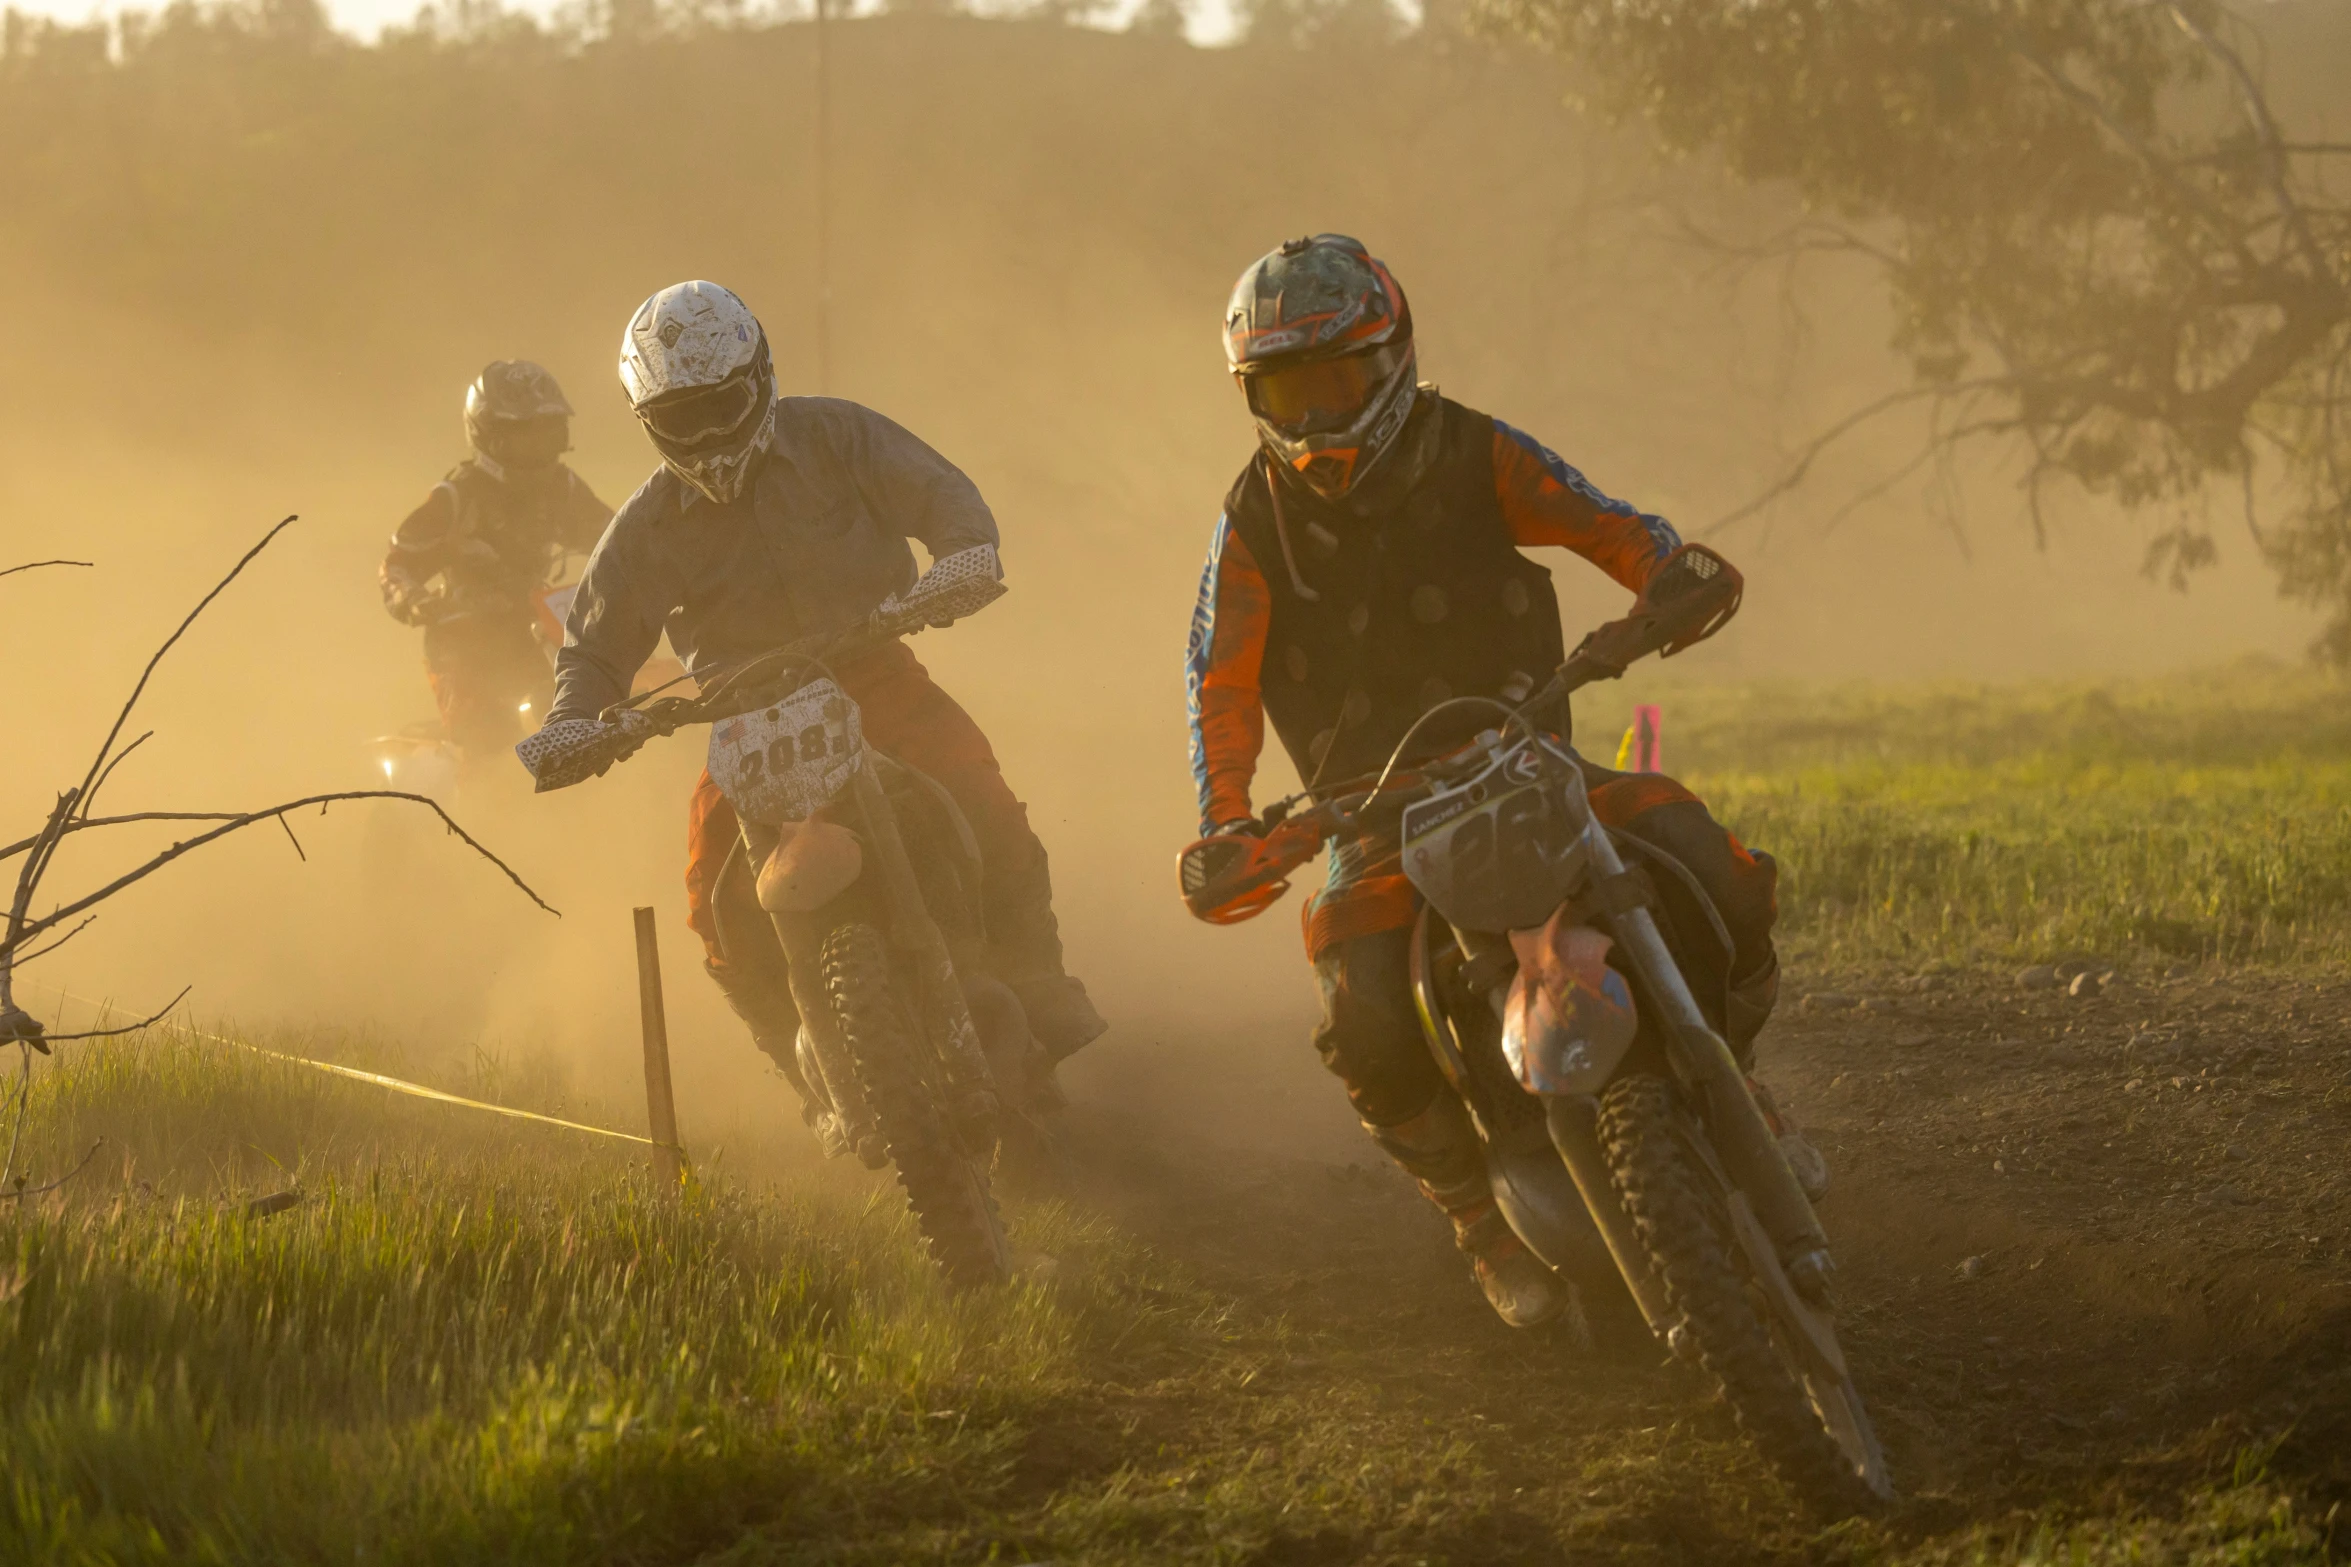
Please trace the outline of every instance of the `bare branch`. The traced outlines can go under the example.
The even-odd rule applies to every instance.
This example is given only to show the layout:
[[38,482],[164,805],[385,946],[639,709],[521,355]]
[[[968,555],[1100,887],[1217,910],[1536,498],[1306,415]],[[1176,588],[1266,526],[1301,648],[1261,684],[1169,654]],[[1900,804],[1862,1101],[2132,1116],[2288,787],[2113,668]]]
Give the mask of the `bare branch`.
[[13,955],[9,960],[11,967],[20,967],[54,952],[90,926],[97,916],[93,914],[87,916],[78,924],[61,936],[43,946],[28,952]]
[[[1894,489],[1930,462],[1947,456],[1958,443],[1976,435],[2010,433],[2014,424],[2006,419],[1973,421],[1953,429],[1934,432],[1916,454],[1886,477],[1856,492],[1841,503],[1819,527],[1823,535],[1831,533],[1861,507]],[[1963,536],[1959,542],[1964,554],[1969,548]]]
[[151,657],[102,744],[77,795],[88,796],[104,769],[115,742],[161,661],[201,614],[233,583],[246,567],[288,527],[298,519],[296,515],[288,515],[268,531],[197,604]]
[[[64,829],[66,833],[148,821],[226,821],[239,819],[246,813],[232,812],[181,812],[156,811],[133,813],[105,818],[80,818],[68,823]],[[0,847],[0,863],[12,858],[33,847],[43,839],[41,834]]]
[[11,901],[4,936],[0,936],[0,1015],[11,1014],[13,963],[3,960],[27,938],[27,910],[46,860],[71,815],[77,795],[70,792],[59,797],[40,833],[36,835],[30,855],[20,870]]
[[1685,209],[1676,206],[1669,211],[1683,240],[1703,249],[1734,258],[1758,262],[1811,253],[1864,255],[1893,270],[1902,266],[1902,258],[1843,226],[1812,217],[1787,225],[1762,241],[1746,242],[1727,239],[1702,227]]
[[2255,465],[2252,451],[2248,447],[2243,465],[2241,501],[2244,521],[2256,549],[2267,549],[2267,542],[2259,520],[2255,482]]
[[143,733],[114,756],[77,803],[75,814],[76,819],[86,818],[97,794],[110,779],[113,771],[155,733],[151,730]]
[[1695,538],[1709,538],[1755,514],[1775,500],[1801,486],[1816,460],[1846,435],[1894,408],[1929,398],[1947,400],[1989,390],[2014,387],[2014,381],[2006,376],[1907,388],[1883,396],[1845,416],[1806,444],[1789,468],[1765,490],[1695,533]]
[[2335,274],[2310,227],[2306,213],[2287,188],[2288,165],[2281,148],[2281,138],[2261,88],[2240,54],[2174,3],[2165,7],[2173,22],[2226,68],[2238,86],[2247,119],[2269,157],[2265,159],[2267,181],[2280,212],[2293,232],[2306,261],[2319,276],[2335,283]]
[[308,796],[230,819],[214,829],[178,843],[97,890],[37,920],[29,920],[11,931],[6,941],[0,941],[0,975],[4,975],[14,949],[23,942],[71,918],[191,852],[236,831],[313,804],[324,807],[344,800],[393,799],[413,802],[432,810],[450,831],[477,854],[490,861],[543,910],[561,916],[505,862],[460,827],[437,802],[424,795],[394,790],[353,790]]
[[191,990],[193,986],[186,986],[162,1009],[139,1022],[112,1028],[86,1030],[63,1034],[43,1034],[37,1041],[26,1041],[45,1050],[50,1045],[91,1039],[115,1037],[144,1030],[161,1021],[174,1010]]
[[2238,225],[2205,194],[2180,176],[2177,165],[2161,156],[2130,128],[2122,124],[2098,98],[2011,36],[2005,46],[2060,94],[2089,113],[2116,143],[2132,155],[2147,171],[2202,214],[2221,234],[2229,236],[2226,242],[2250,270],[2262,270],[2263,264],[2234,233]]
[[[5,943],[0,943],[0,957],[13,950],[28,934],[26,914],[33,893],[47,870],[68,821],[86,803],[120,757],[112,755],[114,746],[159,663],[201,614],[296,517],[290,514],[267,532],[198,603],[153,654],[97,752],[81,785],[62,798],[21,869],[10,909]],[[0,1006],[5,1006],[10,998],[9,974],[0,966]]]
[[2184,166],[2240,161],[2251,156],[2274,153],[2292,156],[2338,156],[2351,155],[2351,143],[2292,143],[2283,141],[2256,149],[2238,147],[2181,157],[2178,161]]
[[58,1190],[73,1180],[87,1168],[97,1152],[104,1144],[105,1139],[101,1138],[93,1143],[80,1162],[64,1176],[38,1187],[24,1188],[3,1192],[0,1195],[17,1199],[43,1195]]
[[22,564],[0,570],[0,577],[40,568],[59,566],[80,567],[92,567],[94,563],[86,561],[62,559],[53,559]]

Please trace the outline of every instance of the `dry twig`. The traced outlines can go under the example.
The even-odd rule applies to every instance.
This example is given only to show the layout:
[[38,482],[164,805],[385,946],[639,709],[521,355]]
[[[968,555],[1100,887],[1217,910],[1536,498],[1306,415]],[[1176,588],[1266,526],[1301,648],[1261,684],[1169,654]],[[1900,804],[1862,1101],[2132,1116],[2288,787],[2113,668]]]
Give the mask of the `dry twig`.
[[[139,812],[104,818],[91,816],[91,805],[121,763],[153,734],[151,730],[117,748],[125,727],[160,663],[197,619],[296,518],[290,515],[271,528],[189,612],[151,656],[77,786],[60,794],[39,831],[0,850],[0,862],[23,856],[0,937],[0,1041],[23,1045],[28,1075],[31,1049],[46,1051],[52,1043],[127,1033],[149,1026],[178,1005],[179,998],[145,1023],[55,1036],[13,1000],[14,974],[23,963],[53,951],[87,926],[89,910],[195,850],[249,826],[275,820],[304,860],[308,859],[285,816],[297,809],[359,799],[393,799],[422,805],[438,816],[451,834],[497,867],[540,908],[557,913],[507,864],[459,826],[439,803],[422,794],[382,789],[349,790],[310,795],[251,812]],[[155,820],[200,821],[217,825],[172,845],[92,891],[36,917],[29,910],[63,840],[74,832]],[[81,922],[41,947],[30,943],[77,918]],[[58,561],[7,569],[0,576],[39,565],[88,563]],[[0,1174],[13,1168],[13,1136],[9,1160],[0,1164]],[[20,1091],[16,1113],[21,1124],[24,1094]]]

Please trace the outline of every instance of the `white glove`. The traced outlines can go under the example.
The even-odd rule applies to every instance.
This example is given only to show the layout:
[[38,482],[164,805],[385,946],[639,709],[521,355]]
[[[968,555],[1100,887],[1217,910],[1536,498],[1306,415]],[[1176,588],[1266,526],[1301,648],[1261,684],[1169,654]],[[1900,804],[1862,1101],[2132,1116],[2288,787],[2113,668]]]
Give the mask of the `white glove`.
[[610,723],[600,719],[569,719],[551,722],[515,746],[517,757],[534,778],[536,793],[567,787],[603,774],[611,765],[632,755],[656,730],[647,715],[630,709]]
[[994,545],[978,545],[939,559],[902,593],[891,593],[877,607],[873,615],[877,623],[907,622],[943,627],[986,606],[1004,592],[1000,560]]

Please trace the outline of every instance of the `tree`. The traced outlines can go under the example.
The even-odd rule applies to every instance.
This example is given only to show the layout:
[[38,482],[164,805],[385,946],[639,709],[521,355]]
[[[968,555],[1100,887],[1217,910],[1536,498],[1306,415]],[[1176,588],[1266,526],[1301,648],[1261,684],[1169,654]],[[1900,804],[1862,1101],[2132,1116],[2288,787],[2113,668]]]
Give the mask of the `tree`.
[[[2045,484],[2061,478],[2161,518],[2146,564],[2180,582],[2215,555],[2204,509],[2216,495],[2234,494],[2284,593],[2329,614],[2322,653],[2351,663],[2351,208],[2333,181],[2351,145],[2298,140],[2279,123],[2251,25],[2212,0],[1483,0],[1485,17],[1579,63],[1593,103],[1615,117],[1644,119],[1672,150],[1713,153],[1738,180],[1792,186],[1807,213],[1759,249],[1855,251],[1875,259],[1889,282],[1912,384],[1824,432],[1759,503],[1800,483],[1823,447],[1877,413],[1916,404],[1930,412],[1928,453],[1980,436],[2020,442],[2030,461],[2025,485],[2037,533]],[[2271,482],[2291,498],[2288,515],[2263,526],[2252,501]]]
[[1394,41],[1404,30],[1405,22],[1390,0],[1238,0],[1235,10],[1241,36],[1248,44],[1298,49],[1350,44],[1382,44]]
[[1182,39],[1187,35],[1191,20],[1191,7],[1188,0],[1145,0],[1130,17],[1127,29],[1139,35],[1174,40]]

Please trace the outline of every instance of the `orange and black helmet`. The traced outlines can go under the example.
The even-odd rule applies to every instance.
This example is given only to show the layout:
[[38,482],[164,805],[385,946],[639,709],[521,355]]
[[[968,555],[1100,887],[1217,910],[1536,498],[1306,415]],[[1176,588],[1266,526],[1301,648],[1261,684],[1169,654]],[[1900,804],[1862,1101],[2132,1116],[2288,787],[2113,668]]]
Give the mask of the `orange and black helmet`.
[[1354,239],[1330,233],[1288,241],[1252,265],[1237,282],[1224,321],[1226,355],[1270,455],[1327,498],[1339,498],[1355,487],[1395,442],[1413,408],[1417,382],[1411,313],[1404,293],[1386,267]]

